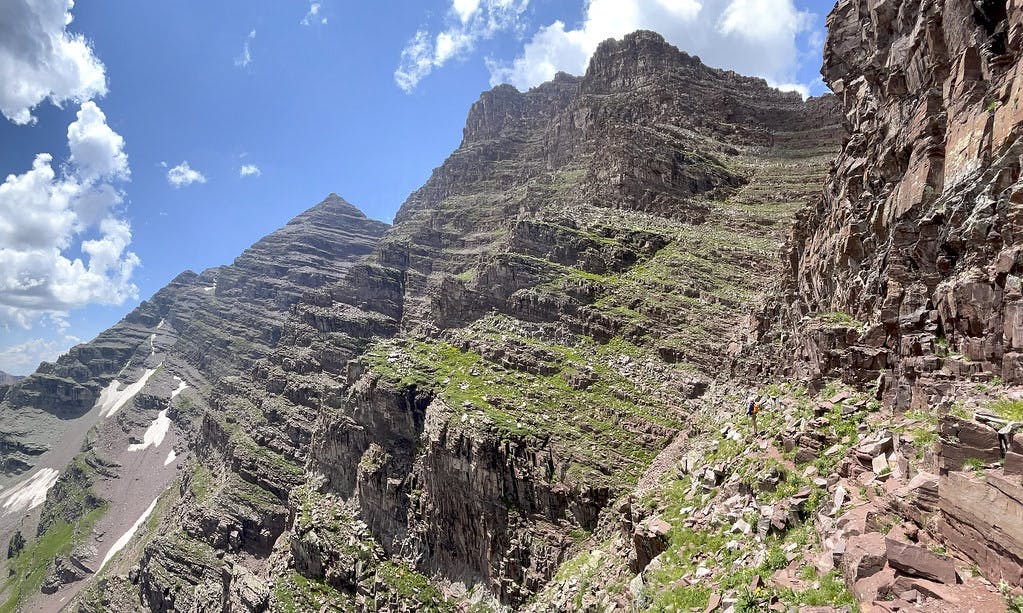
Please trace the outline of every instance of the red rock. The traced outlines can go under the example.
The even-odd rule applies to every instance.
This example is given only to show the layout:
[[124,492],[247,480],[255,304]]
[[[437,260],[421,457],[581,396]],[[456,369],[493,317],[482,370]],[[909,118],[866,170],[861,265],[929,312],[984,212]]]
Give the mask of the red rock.
[[895,570],[887,565],[882,570],[855,582],[851,590],[858,602],[871,602],[890,593],[896,579]]
[[923,595],[931,598],[935,598],[953,604],[958,603],[960,599],[957,594],[957,589],[953,586],[943,584],[916,577],[899,577],[896,581],[893,587],[893,591],[897,593],[905,591],[914,590]]
[[921,577],[947,584],[955,584],[957,577],[954,565],[948,557],[940,556],[925,548],[891,539],[886,537],[885,542],[888,562],[892,567],[907,574]]
[[705,608],[704,613],[711,613],[717,610],[720,605],[722,597],[720,593],[715,592],[710,595],[707,607]]
[[983,478],[964,472],[953,472],[941,477],[939,482],[940,508],[938,527],[943,539],[965,554],[978,565],[988,579],[994,582],[1005,581],[1011,585],[1023,585],[1023,487],[1017,478],[1004,478],[990,472]]
[[855,536],[848,539],[845,553],[842,559],[842,567],[845,578],[848,585],[853,585],[862,578],[875,574],[885,566],[886,559],[885,537],[879,533],[868,533],[863,535]]
[[946,414],[939,423],[940,442],[938,452],[941,467],[948,470],[960,470],[967,459],[975,459],[987,463],[995,463],[1002,459],[1001,445],[998,433],[993,429],[985,425]]

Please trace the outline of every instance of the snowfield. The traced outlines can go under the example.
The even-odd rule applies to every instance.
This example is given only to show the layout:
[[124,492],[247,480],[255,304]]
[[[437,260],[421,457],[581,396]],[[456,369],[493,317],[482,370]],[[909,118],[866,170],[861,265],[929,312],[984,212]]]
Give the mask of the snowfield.
[[140,443],[130,444],[127,451],[141,451],[150,446],[157,447],[162,443],[168,431],[171,424],[171,420],[167,415],[168,409],[161,410],[157,417],[147,429],[143,436],[143,441]]
[[[171,421],[167,414],[169,409],[165,409],[160,411],[157,417],[147,429],[143,436],[143,442],[129,445],[128,451],[141,451],[150,446],[159,447],[162,443],[171,425]],[[188,387],[180,378],[174,377],[178,382],[178,387],[172,391],[171,400]],[[165,465],[169,463],[165,461]]]
[[148,517],[154,509],[159,497],[156,497],[142,514],[129,529],[126,533],[121,536],[111,547],[104,558],[102,563],[97,571],[97,574],[111,560],[114,555],[130,542],[135,533],[141,525]]
[[113,416],[145,386],[149,379],[156,371],[156,369],[147,369],[143,375],[138,381],[120,389],[121,383],[115,379],[102,391],[97,403],[100,408],[100,416],[105,418]]
[[30,510],[43,503],[49,490],[55,483],[59,475],[57,470],[50,468],[44,468],[5,491],[0,492],[0,506],[3,510],[3,514],[7,514]]

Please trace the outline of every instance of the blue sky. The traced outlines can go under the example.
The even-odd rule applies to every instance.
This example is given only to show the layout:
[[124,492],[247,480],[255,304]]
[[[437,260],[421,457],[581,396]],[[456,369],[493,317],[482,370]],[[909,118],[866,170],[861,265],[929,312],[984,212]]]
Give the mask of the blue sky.
[[[0,190],[0,370],[25,374],[78,341],[90,339],[181,272],[229,263],[247,246],[334,191],[376,218],[389,222],[399,205],[459,143],[467,110],[482,91],[503,80],[525,89],[561,69],[579,74],[597,41],[639,26],[658,30],[674,43],[709,62],[815,94],[824,91],[818,77],[824,17],[831,3],[800,0],[411,0],[364,2],[288,0],[156,3],[120,0],[72,4],[70,0],[8,0],[0,10],[0,60],[9,59],[10,74],[0,74],[0,171],[11,176]],[[60,18],[66,11],[74,17],[67,29]],[[3,37],[5,31],[24,32],[23,37]]]

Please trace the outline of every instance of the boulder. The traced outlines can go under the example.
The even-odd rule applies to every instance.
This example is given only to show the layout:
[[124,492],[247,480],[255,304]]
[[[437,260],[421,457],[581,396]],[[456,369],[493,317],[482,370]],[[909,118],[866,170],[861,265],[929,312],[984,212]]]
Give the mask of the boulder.
[[886,537],[885,542],[888,564],[894,568],[907,574],[951,585],[956,583],[957,577],[955,568],[951,560],[944,556],[940,556],[923,547],[897,541]]
[[851,591],[858,602],[870,602],[876,600],[889,594],[896,580],[896,574],[894,569],[889,566],[885,566],[880,571],[856,581],[853,585]]
[[982,477],[966,472],[950,472],[939,480],[940,510],[937,527],[943,539],[968,556],[984,573],[987,578],[994,582],[1004,581],[1012,585],[1023,585],[1023,486],[1015,478],[1003,478],[991,472]]
[[664,551],[667,547],[668,540],[667,536],[670,531],[671,526],[657,515],[640,521],[636,526],[633,535],[633,551],[629,561],[630,569],[634,572],[639,573],[658,555]]
[[997,462],[1002,459],[1001,443],[997,431],[988,426],[951,415],[945,415],[939,423],[940,442],[938,447],[939,465],[943,470],[960,470],[967,459],[976,459],[988,464]]
[[847,540],[845,553],[842,557],[841,565],[847,585],[852,586],[858,581],[879,572],[885,565],[887,559],[886,555],[885,538],[882,534],[874,532],[851,537]]

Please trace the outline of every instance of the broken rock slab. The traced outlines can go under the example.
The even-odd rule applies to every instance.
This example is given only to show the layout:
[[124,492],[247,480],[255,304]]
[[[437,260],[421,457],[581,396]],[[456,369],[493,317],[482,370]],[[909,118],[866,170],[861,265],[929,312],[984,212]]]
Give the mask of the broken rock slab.
[[850,537],[847,541],[845,551],[842,556],[841,565],[847,585],[852,586],[862,579],[878,573],[886,564],[886,553],[885,538],[882,534],[874,532]]
[[639,573],[658,555],[667,548],[667,536],[671,529],[671,525],[656,515],[645,519],[636,525],[633,535],[633,552],[629,561],[630,569],[634,572]]
[[906,574],[931,580],[950,585],[956,584],[957,579],[956,570],[951,560],[945,556],[941,556],[923,547],[886,538],[885,542],[888,564],[894,568]]
[[1002,459],[1002,453],[1000,439],[997,431],[989,426],[973,421],[967,420],[951,415],[942,416],[939,426],[940,441],[938,449],[939,465],[944,471],[953,470],[960,470],[967,459],[975,459],[987,464],[996,463]]

